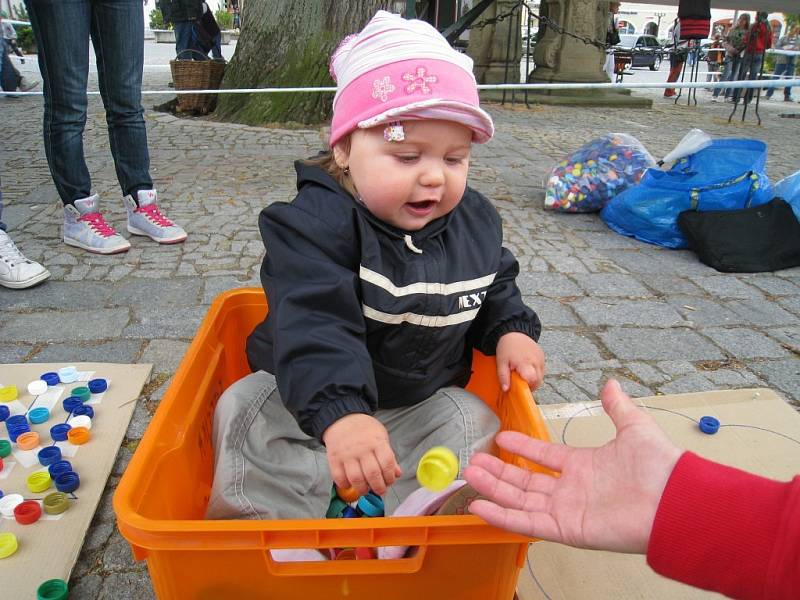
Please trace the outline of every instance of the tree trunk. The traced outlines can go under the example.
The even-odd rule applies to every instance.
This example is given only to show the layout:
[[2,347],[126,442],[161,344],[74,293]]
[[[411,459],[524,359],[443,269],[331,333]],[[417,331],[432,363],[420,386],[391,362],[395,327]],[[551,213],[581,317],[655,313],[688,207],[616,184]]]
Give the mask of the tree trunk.
[[[233,88],[333,86],[333,81],[328,71],[329,57],[340,41],[349,34],[358,32],[379,8],[386,8],[389,2],[378,0],[246,0],[242,5],[242,32],[233,58],[228,66],[222,88]],[[256,125],[271,122],[283,122],[318,123],[329,119],[331,111],[332,93],[221,94],[215,114],[222,119]]]

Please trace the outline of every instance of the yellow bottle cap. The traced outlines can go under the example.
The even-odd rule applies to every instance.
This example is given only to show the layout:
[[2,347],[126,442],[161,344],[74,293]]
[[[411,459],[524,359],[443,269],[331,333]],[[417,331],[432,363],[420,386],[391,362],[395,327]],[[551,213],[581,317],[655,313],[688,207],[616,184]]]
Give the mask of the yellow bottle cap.
[[18,547],[18,542],[16,536],[12,533],[0,533],[0,559],[7,558],[16,552]]
[[443,490],[454,481],[458,473],[458,460],[456,456],[448,447],[438,446],[430,449],[423,455],[418,464],[416,476],[419,483],[424,487],[434,492]]
[[12,402],[18,398],[18,388],[14,385],[8,385],[10,386],[0,387],[0,402]]

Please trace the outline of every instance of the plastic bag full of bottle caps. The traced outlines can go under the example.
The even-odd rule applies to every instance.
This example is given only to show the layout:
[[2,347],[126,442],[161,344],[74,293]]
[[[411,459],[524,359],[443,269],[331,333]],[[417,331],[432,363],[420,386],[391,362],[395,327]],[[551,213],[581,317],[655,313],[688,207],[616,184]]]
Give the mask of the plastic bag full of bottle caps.
[[612,198],[632,185],[638,184],[646,169],[655,166],[655,160],[640,142],[631,135],[620,133],[612,133],[593,140],[570,155],[552,170],[547,185],[544,204],[545,208],[565,212],[596,212],[601,210]]

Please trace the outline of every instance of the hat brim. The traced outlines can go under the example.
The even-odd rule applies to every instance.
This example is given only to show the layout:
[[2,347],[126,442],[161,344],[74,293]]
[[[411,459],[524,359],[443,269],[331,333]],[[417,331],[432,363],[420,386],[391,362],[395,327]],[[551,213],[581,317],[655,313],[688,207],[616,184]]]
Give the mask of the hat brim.
[[494,134],[494,126],[491,117],[482,109],[471,104],[445,99],[432,98],[392,108],[357,123],[357,127],[361,129],[367,129],[389,122],[407,120],[441,120],[452,121],[464,125],[473,131],[473,142],[481,144],[488,142]]

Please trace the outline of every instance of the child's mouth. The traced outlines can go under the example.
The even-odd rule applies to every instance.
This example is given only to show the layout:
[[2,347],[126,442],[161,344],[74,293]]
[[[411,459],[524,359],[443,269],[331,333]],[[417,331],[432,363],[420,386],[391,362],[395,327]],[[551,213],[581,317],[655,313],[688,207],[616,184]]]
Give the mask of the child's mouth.
[[436,204],[435,200],[422,200],[424,201],[410,202],[406,203],[406,207],[411,213],[417,216],[426,216],[432,212]]

